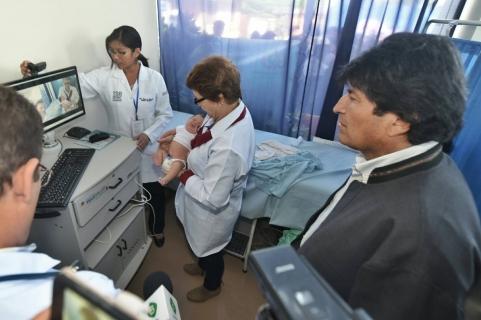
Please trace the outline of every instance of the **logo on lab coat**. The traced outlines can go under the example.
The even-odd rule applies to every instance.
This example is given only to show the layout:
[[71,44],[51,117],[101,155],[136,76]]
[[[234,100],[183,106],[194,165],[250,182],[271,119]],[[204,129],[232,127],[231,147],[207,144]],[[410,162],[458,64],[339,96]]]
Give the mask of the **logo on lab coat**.
[[153,98],[144,98],[140,97],[140,100],[143,102],[149,102],[153,101]]
[[113,91],[112,97],[112,101],[122,101],[122,91]]

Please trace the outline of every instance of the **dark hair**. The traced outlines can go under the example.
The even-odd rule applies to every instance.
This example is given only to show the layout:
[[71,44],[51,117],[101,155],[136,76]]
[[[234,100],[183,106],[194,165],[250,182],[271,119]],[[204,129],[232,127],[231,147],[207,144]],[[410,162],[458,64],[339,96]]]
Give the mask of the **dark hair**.
[[[117,28],[113,30],[111,34],[106,38],[105,43],[107,52],[110,57],[109,49],[109,45],[111,42],[116,40],[120,42],[125,46],[129,48],[133,51],[137,48],[142,49],[142,41],[140,36],[136,29],[130,26],[125,26],[125,25]],[[141,54],[140,54],[138,58],[144,66],[148,67],[149,66],[147,58]]]
[[241,98],[240,78],[240,74],[236,66],[230,61],[224,57],[220,56],[211,56],[202,60],[194,66],[187,77],[186,83],[187,87],[198,92],[205,98],[215,102],[219,101],[219,95],[222,94],[228,103],[233,103]]
[[[12,175],[19,167],[23,165],[32,158],[36,158],[40,159],[42,154],[42,139],[43,127],[40,115],[29,101],[10,88],[0,86],[0,114],[4,115],[0,119],[0,196],[2,196],[4,191],[3,187],[5,183],[11,185],[12,181]],[[35,179],[38,179],[38,175],[36,175]]]
[[381,115],[388,112],[392,112],[411,125],[408,134],[409,143],[418,144],[432,140],[442,143],[449,141],[462,126],[462,120],[466,99],[466,87],[463,69],[456,49],[449,38],[435,35],[406,33],[398,33],[387,37],[381,44],[365,53],[351,62],[340,71],[339,79],[362,91],[376,106],[374,114]]

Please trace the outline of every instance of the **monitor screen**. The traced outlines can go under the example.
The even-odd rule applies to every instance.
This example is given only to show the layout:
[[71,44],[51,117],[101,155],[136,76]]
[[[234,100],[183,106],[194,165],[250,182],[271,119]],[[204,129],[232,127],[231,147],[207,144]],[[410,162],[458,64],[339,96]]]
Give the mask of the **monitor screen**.
[[61,319],[65,320],[72,319],[126,320],[132,320],[137,319],[133,313],[133,308],[129,309],[129,305],[120,305],[111,297],[103,294],[90,284],[84,282],[71,270],[63,269],[56,277],[53,285],[51,315],[51,319]]
[[78,78],[77,70],[75,66],[70,67],[14,81],[4,84],[6,86],[11,87],[28,99],[36,108],[42,117],[45,133],[61,125],[79,117],[85,114],[85,110]]

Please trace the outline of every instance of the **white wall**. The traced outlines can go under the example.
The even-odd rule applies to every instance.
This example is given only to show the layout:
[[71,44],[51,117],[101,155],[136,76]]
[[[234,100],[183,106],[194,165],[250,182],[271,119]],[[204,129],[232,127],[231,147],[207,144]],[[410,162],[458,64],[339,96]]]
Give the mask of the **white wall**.
[[76,64],[80,71],[85,71],[107,64],[109,60],[105,48],[104,41],[114,28],[124,24],[131,25],[139,31],[143,41],[142,51],[154,69],[159,70],[159,54],[156,0],[21,0],[9,1],[3,0],[1,4],[0,15],[1,44],[0,63],[0,83],[20,78],[19,63],[24,59],[29,59],[35,62],[46,61],[48,70],[56,69]]
[[[141,35],[143,44],[142,52],[149,60],[150,67],[159,71],[160,55],[158,37],[156,0],[17,0],[13,1],[1,0],[0,15],[0,83],[15,80],[21,77],[19,66],[21,61],[27,59],[34,62],[47,61],[47,71],[76,65],[79,71],[87,71],[105,65],[109,65],[110,61],[105,49],[105,38],[111,33],[113,29],[121,25],[130,25],[136,28]],[[101,128],[106,119],[105,112],[102,107],[99,100],[85,101],[87,116],[72,125],[84,125],[90,129]]]

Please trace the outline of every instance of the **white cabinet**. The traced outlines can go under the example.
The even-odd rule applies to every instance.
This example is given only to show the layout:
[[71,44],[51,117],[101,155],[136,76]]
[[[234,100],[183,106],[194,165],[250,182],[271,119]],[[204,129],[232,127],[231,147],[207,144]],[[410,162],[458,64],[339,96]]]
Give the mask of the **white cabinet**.
[[[132,140],[121,137],[105,148],[96,151],[72,197],[67,207],[58,210],[46,209],[39,210],[33,223],[29,241],[37,243],[38,251],[47,253],[53,257],[61,260],[63,265],[68,265],[77,260],[84,268],[94,270],[105,274],[114,280],[117,287],[124,288],[128,283],[141,263],[151,243],[151,239],[147,237],[144,206],[136,202],[131,202],[133,198],[140,199],[141,189],[140,172],[139,165],[141,156]],[[76,147],[65,140],[66,147]]]

